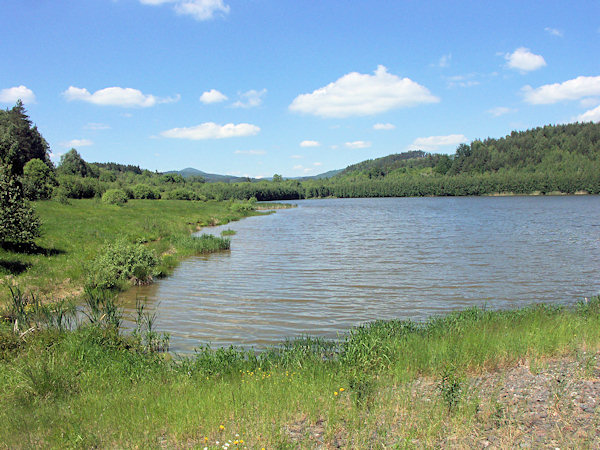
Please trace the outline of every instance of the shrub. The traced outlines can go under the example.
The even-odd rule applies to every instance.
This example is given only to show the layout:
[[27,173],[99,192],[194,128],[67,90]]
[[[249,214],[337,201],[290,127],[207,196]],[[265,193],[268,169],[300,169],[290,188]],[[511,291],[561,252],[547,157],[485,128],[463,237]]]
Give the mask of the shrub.
[[154,250],[148,248],[141,244],[131,244],[122,239],[111,243],[106,244],[101,250],[98,256],[94,259],[89,268],[88,288],[113,289],[129,281],[139,284],[151,282],[156,273],[159,260]]
[[195,192],[187,189],[181,188],[177,188],[166,193],[167,199],[176,200],[197,200],[198,198]]
[[145,184],[135,184],[132,189],[134,198],[137,199],[160,199],[160,192],[157,190]]
[[128,201],[128,196],[123,190],[119,189],[108,189],[102,196],[102,202],[108,204],[117,205],[121,206]]
[[17,178],[11,174],[7,167],[1,166],[0,171],[0,243],[25,244],[31,244],[36,237],[40,236],[40,230],[41,222],[31,207],[25,200],[23,189]]

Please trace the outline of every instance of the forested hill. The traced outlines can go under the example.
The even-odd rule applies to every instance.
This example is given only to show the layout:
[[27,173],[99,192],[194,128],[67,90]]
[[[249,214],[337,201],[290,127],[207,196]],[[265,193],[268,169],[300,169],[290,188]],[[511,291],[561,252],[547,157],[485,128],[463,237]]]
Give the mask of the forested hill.
[[339,177],[362,174],[372,178],[380,178],[392,173],[403,174],[408,169],[432,168],[436,173],[443,175],[474,174],[494,173],[505,170],[535,172],[542,171],[558,173],[588,171],[591,164],[596,167],[600,162],[600,123],[575,123],[564,125],[550,125],[520,132],[515,131],[506,137],[495,139],[475,140],[470,144],[460,144],[454,155],[429,154],[422,151],[411,151],[366,161],[349,166],[341,173]]

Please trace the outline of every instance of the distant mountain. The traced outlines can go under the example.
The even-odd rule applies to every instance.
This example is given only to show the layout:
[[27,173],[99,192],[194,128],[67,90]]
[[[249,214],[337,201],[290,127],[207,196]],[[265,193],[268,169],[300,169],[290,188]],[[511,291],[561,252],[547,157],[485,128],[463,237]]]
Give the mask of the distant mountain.
[[247,181],[247,178],[243,177],[238,177],[230,175],[224,175],[207,173],[194,168],[187,168],[177,171],[168,171],[164,173],[169,174],[178,174],[186,178],[194,176],[199,176],[204,178],[208,182],[226,182],[226,183]]

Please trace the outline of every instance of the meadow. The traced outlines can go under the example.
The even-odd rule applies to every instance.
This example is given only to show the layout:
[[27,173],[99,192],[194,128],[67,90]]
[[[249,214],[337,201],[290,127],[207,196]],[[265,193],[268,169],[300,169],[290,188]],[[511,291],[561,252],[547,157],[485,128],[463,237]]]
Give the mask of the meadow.
[[219,202],[215,201],[199,202],[176,200],[131,200],[122,206],[109,205],[97,199],[70,199],[67,204],[54,201],[38,201],[33,204],[42,221],[42,235],[33,246],[18,248],[0,247],[0,305],[8,300],[8,290],[6,286],[17,285],[29,292],[53,300],[81,296],[94,259],[105,245],[119,240],[131,244],[141,244],[146,248],[154,250],[159,258],[155,276],[166,276],[180,260],[194,254],[218,250],[222,248],[203,248],[209,242],[191,238],[191,233],[205,227],[223,224],[257,213],[245,202]]

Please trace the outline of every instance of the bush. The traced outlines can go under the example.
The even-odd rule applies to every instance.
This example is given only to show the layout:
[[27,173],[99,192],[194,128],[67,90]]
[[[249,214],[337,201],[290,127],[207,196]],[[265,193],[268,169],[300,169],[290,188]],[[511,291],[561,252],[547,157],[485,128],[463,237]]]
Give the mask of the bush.
[[131,244],[122,239],[111,243],[106,244],[101,250],[98,256],[94,259],[89,268],[88,288],[112,289],[117,287],[130,280],[136,284],[142,284],[151,282],[156,273],[156,271],[159,261],[155,251],[148,248],[141,244]]
[[40,236],[40,230],[41,222],[31,207],[25,200],[23,189],[17,178],[11,174],[7,167],[2,166],[0,169],[0,243],[23,244],[32,244],[35,238]]
[[121,206],[128,201],[128,196],[123,190],[119,189],[108,189],[102,196],[102,202],[108,204]]
[[134,198],[137,199],[160,199],[160,192],[157,190],[145,184],[135,184],[132,189]]
[[167,192],[166,195],[167,199],[176,200],[197,200],[198,198],[197,194],[190,190],[182,188],[178,188]]

